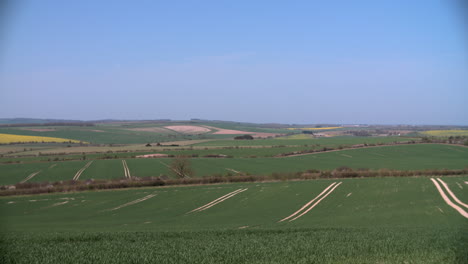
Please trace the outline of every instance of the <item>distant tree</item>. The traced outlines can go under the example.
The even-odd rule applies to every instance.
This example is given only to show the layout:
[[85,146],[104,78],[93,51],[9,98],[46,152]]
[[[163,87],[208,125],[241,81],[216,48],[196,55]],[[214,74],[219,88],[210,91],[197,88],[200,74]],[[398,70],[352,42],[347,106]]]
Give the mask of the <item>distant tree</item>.
[[148,143],[144,146],[149,147],[153,146],[149,143]]
[[172,161],[170,165],[169,166],[170,171],[171,169],[171,174],[175,174],[177,177],[182,178],[190,178],[194,173],[193,169],[192,168],[191,163],[189,158],[185,156],[176,156]]
[[237,136],[233,139],[238,140],[252,140],[254,139],[253,136],[249,135],[245,135],[241,136]]

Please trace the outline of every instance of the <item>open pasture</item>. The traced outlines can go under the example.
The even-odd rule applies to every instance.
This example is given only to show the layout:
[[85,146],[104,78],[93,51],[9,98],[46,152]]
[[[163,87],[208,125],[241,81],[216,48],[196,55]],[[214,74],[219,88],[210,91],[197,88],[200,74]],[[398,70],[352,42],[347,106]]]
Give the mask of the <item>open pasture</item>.
[[[467,220],[445,203],[430,180],[422,178],[348,179],[340,180],[341,184],[311,210],[294,221],[279,221],[299,209],[336,181],[328,180],[232,184],[197,186],[129,189],[124,190],[0,198],[1,219],[3,231],[3,263],[17,262],[21,263],[36,260],[42,263],[54,262],[73,263],[78,257],[83,264],[94,261],[123,263],[130,261],[148,264],[157,260],[161,263],[173,263],[196,260],[206,263],[263,263],[267,262],[290,263],[306,262],[335,263],[350,263],[403,262],[411,258],[411,263],[462,263],[467,260],[468,232]],[[237,190],[245,190],[202,211],[190,212]],[[443,177],[450,185],[466,181],[468,177]],[[458,198],[466,202],[468,198],[468,192],[458,193]]]

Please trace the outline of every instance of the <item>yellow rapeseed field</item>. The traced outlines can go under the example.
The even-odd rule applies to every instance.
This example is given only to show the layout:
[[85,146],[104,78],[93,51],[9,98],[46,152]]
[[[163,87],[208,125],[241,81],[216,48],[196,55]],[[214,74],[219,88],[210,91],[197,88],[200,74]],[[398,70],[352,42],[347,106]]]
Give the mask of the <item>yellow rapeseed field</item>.
[[80,143],[80,141],[62,138],[49,137],[37,136],[13,135],[15,134],[1,134],[0,132],[0,144],[17,143],[39,142],[56,142],[61,143],[63,142]]
[[342,127],[321,127],[319,128],[287,128],[290,130],[327,130],[338,129]]
[[425,131],[421,133],[431,136],[441,137],[454,136],[468,136],[468,130],[432,130],[428,131]]

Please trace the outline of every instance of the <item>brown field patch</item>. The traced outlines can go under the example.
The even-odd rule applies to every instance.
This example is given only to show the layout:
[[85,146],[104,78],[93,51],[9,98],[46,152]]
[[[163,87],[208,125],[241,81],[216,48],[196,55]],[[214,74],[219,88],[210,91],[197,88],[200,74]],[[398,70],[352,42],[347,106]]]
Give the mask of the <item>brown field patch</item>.
[[220,129],[218,129],[218,131],[212,134],[233,135],[243,135],[247,134],[257,138],[262,138],[273,137],[281,134],[258,132],[252,132],[236,130]]
[[199,134],[208,132],[212,131],[208,128],[199,126],[181,125],[177,125],[179,126],[165,126],[165,128],[178,132],[188,134]]
[[20,130],[24,130],[38,132],[45,132],[56,131],[56,129],[48,128],[23,128]]
[[247,134],[257,138],[264,138],[277,136],[282,134],[271,133],[261,132],[252,132],[237,130],[225,129],[209,126],[203,126],[205,127],[214,130],[216,130],[217,131],[211,134],[217,135],[215,134],[222,135],[243,135]]
[[164,158],[169,156],[166,154],[154,153],[156,154],[152,154],[140,155],[136,156],[136,158]]
[[126,130],[135,131],[148,132],[163,133],[167,133],[171,132],[167,130],[167,129],[159,127],[146,127],[142,128],[134,128],[128,129]]

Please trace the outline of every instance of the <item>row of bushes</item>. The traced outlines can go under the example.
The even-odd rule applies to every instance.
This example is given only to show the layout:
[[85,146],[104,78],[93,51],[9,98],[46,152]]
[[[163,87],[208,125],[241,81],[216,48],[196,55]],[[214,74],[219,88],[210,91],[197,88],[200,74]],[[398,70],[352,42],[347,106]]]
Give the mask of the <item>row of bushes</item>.
[[97,180],[75,181],[74,180],[55,182],[54,183],[46,182],[37,183],[33,182],[19,183],[15,185],[5,186],[0,186],[0,196],[36,194],[44,193],[67,192],[92,190],[113,189],[141,187],[156,186],[186,185],[201,184],[229,183],[240,182],[256,182],[276,180],[302,180],[323,179],[346,178],[390,177],[430,176],[468,175],[468,168],[457,170],[439,169],[423,170],[410,170],[406,171],[383,169],[377,170],[359,169],[355,170],[347,167],[341,167],[334,170],[326,170],[322,171],[316,170],[310,170],[302,172],[286,173],[274,173],[270,175],[239,175],[231,176],[215,175],[207,177],[197,178],[192,178],[170,179],[166,176],[156,177],[149,177],[126,179]]

